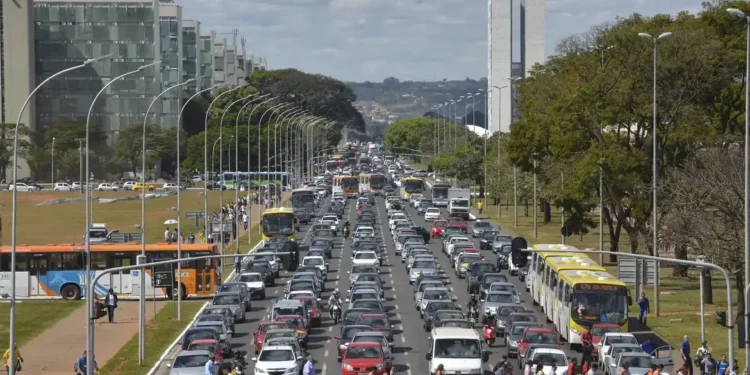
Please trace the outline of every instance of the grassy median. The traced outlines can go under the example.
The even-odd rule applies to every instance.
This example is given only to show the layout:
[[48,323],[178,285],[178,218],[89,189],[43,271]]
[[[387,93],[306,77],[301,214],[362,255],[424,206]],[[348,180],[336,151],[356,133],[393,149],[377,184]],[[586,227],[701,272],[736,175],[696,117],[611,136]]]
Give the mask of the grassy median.
[[[47,329],[53,326],[59,321],[67,317],[74,311],[83,305],[86,301],[53,301],[31,300],[25,300],[21,301],[17,301],[15,314],[16,318],[16,340],[20,347],[32,340]],[[0,347],[3,351],[9,347],[9,340],[10,324],[9,319],[10,303],[2,303],[0,306]]]

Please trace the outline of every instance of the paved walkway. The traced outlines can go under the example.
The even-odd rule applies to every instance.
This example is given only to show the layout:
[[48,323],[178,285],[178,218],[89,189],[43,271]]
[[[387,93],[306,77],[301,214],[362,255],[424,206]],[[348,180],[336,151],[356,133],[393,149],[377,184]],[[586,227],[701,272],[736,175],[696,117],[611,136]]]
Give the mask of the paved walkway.
[[[30,342],[20,348],[24,358],[23,373],[30,375],[70,375],[73,371],[73,365],[75,361],[83,352],[86,346],[86,307],[83,306],[42,333]],[[95,326],[95,351],[98,364],[102,368],[138,331],[138,302],[121,299],[115,312],[115,323],[109,324],[106,317],[97,320]],[[146,319],[150,321],[169,302],[165,300],[160,300],[155,302],[147,300]],[[258,210],[260,205],[252,205],[249,217],[250,223],[248,230],[252,230],[254,225],[259,224]],[[233,251],[233,241],[227,245],[227,251]],[[252,234],[254,238],[258,235],[257,231]]]

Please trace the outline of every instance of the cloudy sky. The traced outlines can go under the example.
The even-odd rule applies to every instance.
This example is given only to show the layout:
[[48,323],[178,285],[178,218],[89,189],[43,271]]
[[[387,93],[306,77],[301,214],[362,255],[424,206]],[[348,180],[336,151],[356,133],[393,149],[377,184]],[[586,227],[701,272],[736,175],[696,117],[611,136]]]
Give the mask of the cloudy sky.
[[[308,72],[326,74],[345,81],[381,81],[391,75],[403,80],[432,80],[474,78],[486,76],[487,68],[487,0],[178,0],[183,5],[183,18],[201,20],[203,28],[213,28],[224,34],[236,28],[246,37],[248,52],[267,57],[270,69],[292,67]],[[547,0],[546,17],[546,54],[552,54],[558,41],[569,35],[585,32],[592,26],[637,12],[646,15],[661,13],[676,14],[679,10],[700,11],[700,0]]]

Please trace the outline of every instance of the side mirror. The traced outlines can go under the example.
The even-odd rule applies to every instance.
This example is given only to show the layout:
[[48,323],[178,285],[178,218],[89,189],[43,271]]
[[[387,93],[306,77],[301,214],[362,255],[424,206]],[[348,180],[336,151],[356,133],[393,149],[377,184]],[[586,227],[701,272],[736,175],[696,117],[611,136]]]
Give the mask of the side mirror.
[[251,361],[256,362],[257,362],[257,358],[256,357],[252,357]]
[[484,362],[488,362],[490,354],[492,354],[488,351],[483,351],[482,354],[482,361]]
[[321,298],[317,298],[317,301],[320,302],[321,300]]
[[167,368],[171,368],[172,366],[172,364],[170,363],[168,363],[166,364]]
[[633,301],[631,296],[627,296],[627,302],[629,306],[632,305],[633,305]]
[[425,357],[428,361],[432,359],[432,353],[426,353]]
[[340,340],[340,336],[335,336],[334,338],[338,340],[339,338]]

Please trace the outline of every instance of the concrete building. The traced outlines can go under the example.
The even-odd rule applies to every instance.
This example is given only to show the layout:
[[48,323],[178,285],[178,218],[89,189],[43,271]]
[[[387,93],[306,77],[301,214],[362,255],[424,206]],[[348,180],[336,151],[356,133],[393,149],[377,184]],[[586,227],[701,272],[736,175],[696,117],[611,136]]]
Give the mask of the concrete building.
[[227,40],[223,37],[214,37],[213,56],[213,75],[215,84],[220,85],[227,84],[226,75],[226,59],[226,46]]
[[200,69],[202,65],[201,60],[202,55],[200,52],[200,22],[193,20],[184,20],[182,26],[182,80],[185,81],[192,78],[196,78],[196,81],[187,84],[184,91],[191,94],[201,89],[204,82],[200,77],[202,77]]
[[200,72],[201,88],[206,88],[211,87],[216,84],[214,78],[214,47],[216,35],[215,31],[211,30],[200,30],[199,48],[200,60]]
[[[511,77],[525,77],[534,65],[545,61],[545,0],[488,0],[490,16],[489,45],[489,55],[488,90],[492,90],[489,121],[491,132],[501,131],[508,132],[516,114],[516,109],[513,104],[516,92]],[[513,39],[520,40],[520,56],[513,56]],[[518,38],[513,38],[514,20],[520,22],[520,34]],[[509,86],[499,91],[498,87]]]
[[[15,123],[24,102],[36,84],[36,73],[34,68],[35,54],[34,45],[33,0],[0,0],[0,124],[7,123]],[[37,128],[35,113],[37,109],[35,97],[29,103],[21,118],[21,123],[33,129]],[[22,178],[29,176],[28,164],[23,160],[19,160],[18,176]],[[12,170],[6,171],[7,177],[11,177]]]

